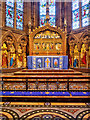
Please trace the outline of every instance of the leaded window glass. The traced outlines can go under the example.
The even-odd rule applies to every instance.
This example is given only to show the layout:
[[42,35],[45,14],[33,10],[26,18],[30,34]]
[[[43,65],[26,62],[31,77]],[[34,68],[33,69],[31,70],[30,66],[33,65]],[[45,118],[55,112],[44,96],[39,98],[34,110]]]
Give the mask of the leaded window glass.
[[[40,26],[44,26],[46,22],[46,8],[47,0],[40,0]],[[55,0],[49,0],[49,14],[50,18],[49,22],[51,26],[53,26],[51,25],[55,26]]]
[[55,0],[49,0],[49,10],[50,20],[49,20],[51,27],[52,25],[55,26]]
[[14,25],[14,0],[7,0],[6,3],[6,26],[13,27]]
[[79,28],[79,0],[72,0],[72,29],[76,29]]
[[82,27],[88,26],[89,24],[89,0],[82,0]]
[[23,0],[17,0],[16,5],[16,28],[19,29],[23,30]]
[[40,26],[44,26],[46,22],[46,0],[40,0]]

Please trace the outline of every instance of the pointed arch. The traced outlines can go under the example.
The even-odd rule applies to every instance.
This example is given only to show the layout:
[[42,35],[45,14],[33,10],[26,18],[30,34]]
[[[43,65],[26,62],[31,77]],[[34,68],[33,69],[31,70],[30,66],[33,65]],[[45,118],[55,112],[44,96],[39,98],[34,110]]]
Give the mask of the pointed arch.
[[[73,42],[75,44],[78,44],[78,39],[74,34],[70,34],[69,37],[69,43]],[[74,46],[75,46],[76,45],[74,45]]]
[[21,119],[26,120],[27,120],[28,117],[30,119],[38,115],[43,114],[53,114],[62,118],[64,118],[68,120],[74,120],[73,116],[70,115],[62,111],[51,109],[41,109],[33,111],[32,111],[28,113],[27,113],[21,117]]
[[88,30],[84,30],[86,31],[83,31],[82,35],[80,36],[80,40],[81,42],[85,42],[86,40],[90,41],[88,40],[90,36]]
[[19,120],[19,115],[14,111],[10,109],[7,109],[3,108],[2,111],[2,113],[6,114],[4,115],[9,115],[6,117],[10,117],[10,119],[11,120],[11,118],[15,119],[18,119]]
[[24,41],[25,39],[25,41],[27,45],[28,39],[26,35],[23,35],[19,37],[18,40],[18,44],[21,43],[22,38]]
[[17,41],[17,40],[12,31],[8,30],[10,31],[4,33],[2,37],[2,44],[7,41],[7,36],[10,36],[12,38],[15,48],[16,48],[17,43],[16,45]]
[[81,112],[77,115],[76,120],[82,119],[80,120],[83,120],[83,117],[88,114],[89,115],[90,114],[90,110],[86,110]]

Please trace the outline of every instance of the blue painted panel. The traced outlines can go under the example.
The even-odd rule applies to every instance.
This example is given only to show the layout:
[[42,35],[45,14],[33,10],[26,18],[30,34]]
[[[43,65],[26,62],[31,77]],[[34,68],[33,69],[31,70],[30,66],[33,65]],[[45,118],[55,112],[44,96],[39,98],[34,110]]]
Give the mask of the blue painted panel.
[[[0,95],[7,96],[70,96],[69,92],[28,92],[30,91],[26,92],[23,92],[19,91],[21,92],[15,91],[10,92],[12,91],[2,91],[1,90]],[[90,92],[71,92],[71,95],[74,96],[90,96]]]
[[63,56],[63,69],[68,69],[68,56]]
[[5,91],[1,92],[0,91],[0,95],[7,96],[70,96],[70,93],[68,92],[28,92],[30,91],[26,92],[24,92],[18,91],[20,92],[16,91],[11,91],[13,92],[9,91],[3,92]]
[[68,69],[68,56],[27,56],[27,63],[28,69],[36,69],[40,68],[45,69],[57,68],[62,69]]
[[43,67],[42,64],[43,64],[42,57],[37,57],[36,60],[36,68],[42,68]]
[[28,69],[32,69],[32,56],[27,56],[27,63]]
[[45,57],[44,60],[44,68],[51,68],[51,57]]
[[74,96],[90,96],[90,92],[71,92],[71,95]]
[[59,68],[59,57],[54,57],[53,60],[53,68]]

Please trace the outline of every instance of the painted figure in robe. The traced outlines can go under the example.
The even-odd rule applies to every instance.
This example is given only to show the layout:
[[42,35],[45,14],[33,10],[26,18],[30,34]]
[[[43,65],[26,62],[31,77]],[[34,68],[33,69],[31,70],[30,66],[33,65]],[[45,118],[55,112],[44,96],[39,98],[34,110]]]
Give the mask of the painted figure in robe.
[[15,61],[15,55],[14,53],[11,57],[10,62],[10,66],[11,68],[15,67],[16,62]]
[[7,68],[8,66],[7,54],[7,50],[5,50],[4,52],[3,50],[2,57],[2,68]]
[[7,56],[8,52],[7,51],[7,47],[5,43],[4,43],[2,47],[2,68],[7,68],[8,66],[8,61]]

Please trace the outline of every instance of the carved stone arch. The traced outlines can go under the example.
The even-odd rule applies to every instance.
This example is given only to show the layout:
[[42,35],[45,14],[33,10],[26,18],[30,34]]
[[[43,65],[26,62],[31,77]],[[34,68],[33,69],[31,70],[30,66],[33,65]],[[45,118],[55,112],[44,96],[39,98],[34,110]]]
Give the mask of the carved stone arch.
[[83,120],[83,117],[88,114],[90,114],[90,110],[86,110],[81,112],[77,115],[76,120]]
[[80,37],[81,40],[87,36],[89,37],[90,35],[89,36],[89,32],[90,31],[86,30],[84,31],[83,31],[82,35]]
[[32,111],[28,113],[27,113],[20,118],[20,120],[23,120],[21,119],[25,120],[30,119],[38,115],[41,115],[44,114],[42,115],[46,114],[50,114],[55,115],[68,120],[74,120],[74,117],[70,115],[65,112],[57,110],[51,109],[41,109],[33,111]]
[[89,38],[90,36],[88,30],[86,32],[85,30],[81,36],[81,40],[83,46],[84,43],[87,51],[89,50],[90,42]]
[[19,37],[18,40],[18,44],[20,44],[22,39],[24,39],[26,42],[27,45],[28,39],[26,35],[23,35]]
[[90,47],[90,43],[89,36],[87,34],[84,36],[83,37],[82,41],[84,44],[88,44]]
[[[10,109],[7,109],[3,108],[2,111],[4,114],[8,114],[10,116],[15,120],[15,119],[19,120],[19,115],[14,111]],[[10,118],[10,120],[11,120],[11,119]]]
[[13,33],[13,32],[9,30],[7,33],[6,31],[2,37],[2,44],[7,41],[7,36],[10,36],[12,38],[15,48],[15,50],[17,45],[16,38]]
[[70,42],[74,41],[72,42],[77,43],[78,39],[74,34],[70,34],[69,37],[69,42]]
[[2,120],[5,119],[5,120],[9,120],[13,119],[13,116],[10,114],[6,112],[0,112],[0,113],[2,116]]
[[70,34],[69,39],[69,45],[70,47],[68,48],[71,48],[71,51],[74,52],[75,45],[79,44],[77,43],[78,39],[77,38],[74,34]]

